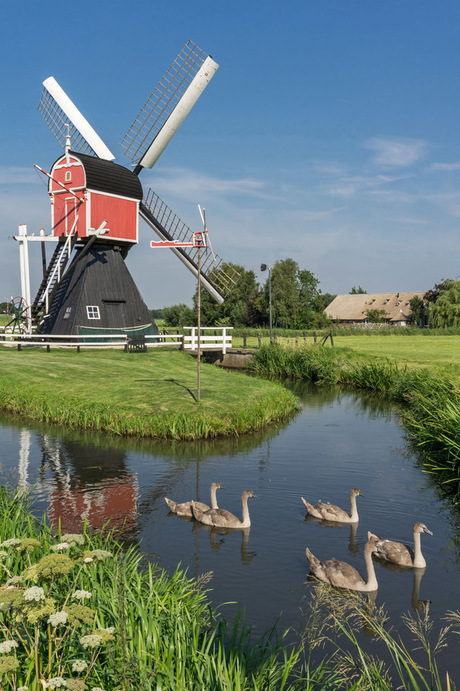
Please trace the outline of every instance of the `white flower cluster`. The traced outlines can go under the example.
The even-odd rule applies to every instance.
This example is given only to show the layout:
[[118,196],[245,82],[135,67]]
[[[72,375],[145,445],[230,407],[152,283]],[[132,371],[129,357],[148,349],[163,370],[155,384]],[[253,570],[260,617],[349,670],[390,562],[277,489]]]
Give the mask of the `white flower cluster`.
[[103,691],[105,690],[100,687],[94,687],[93,686],[92,691]]
[[88,663],[84,660],[78,660],[73,663],[72,667],[72,671],[77,673],[82,672],[86,670],[88,666]]
[[62,542],[62,543],[51,545],[50,548],[53,551],[62,551],[68,549],[69,549],[70,545],[68,542]]
[[92,592],[87,591],[83,590],[76,590],[73,595],[72,597],[75,599],[80,600],[88,599],[92,596]]
[[64,611],[61,611],[50,615],[47,621],[47,623],[51,624],[54,628],[60,624],[64,624],[67,622],[68,618],[68,613]]
[[0,542],[0,547],[6,547],[15,546],[21,543],[21,540],[17,538],[10,538],[12,539],[7,539],[7,540],[1,543]]
[[67,533],[63,535],[62,536],[62,540],[69,543],[70,544],[83,545],[85,541],[85,539],[83,535],[79,534],[71,534]]
[[55,689],[65,687],[67,686],[67,682],[64,678],[60,677],[54,677],[52,678],[51,678],[47,681],[42,681],[43,685],[44,683],[45,688]]
[[38,602],[45,599],[45,594],[43,588],[37,586],[33,586],[24,591],[23,596],[25,601],[36,601]]
[[102,628],[99,630],[104,631],[109,634],[113,634],[115,631],[115,627],[110,627],[106,628]]
[[14,639],[10,639],[4,641],[0,643],[0,653],[2,654],[4,653],[9,654],[13,649],[18,647],[18,642]]
[[93,559],[89,557],[87,557],[83,559],[84,564],[85,563],[89,563],[93,562]]
[[28,687],[26,686],[19,686],[21,687],[17,687],[17,691],[28,691]]
[[86,649],[87,648],[92,648],[101,646],[102,640],[102,636],[95,634],[88,634],[80,638],[80,642],[82,646]]

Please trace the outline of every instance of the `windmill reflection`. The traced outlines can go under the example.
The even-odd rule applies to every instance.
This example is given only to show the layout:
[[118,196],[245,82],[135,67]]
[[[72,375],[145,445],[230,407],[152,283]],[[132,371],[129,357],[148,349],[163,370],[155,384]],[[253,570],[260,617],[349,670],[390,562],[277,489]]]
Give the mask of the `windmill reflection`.
[[41,438],[41,449],[42,453],[41,474],[43,478],[46,472],[51,470],[52,480],[47,482],[49,499],[48,516],[51,525],[56,527],[60,525],[62,530],[68,532],[81,532],[85,522],[95,531],[106,526],[125,541],[133,541],[139,531],[137,506],[138,488],[136,476],[126,469],[126,452],[105,449],[43,434]]

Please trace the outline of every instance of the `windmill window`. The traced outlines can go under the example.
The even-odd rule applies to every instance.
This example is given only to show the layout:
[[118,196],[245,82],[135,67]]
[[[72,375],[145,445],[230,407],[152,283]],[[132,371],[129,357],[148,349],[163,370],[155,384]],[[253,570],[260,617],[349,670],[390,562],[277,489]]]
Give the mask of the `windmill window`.
[[72,307],[67,307],[65,311],[64,316],[63,318],[66,319],[70,318],[71,310],[72,312]]
[[98,306],[87,306],[87,313],[88,319],[100,319],[100,315],[99,308]]
[[70,182],[71,180],[71,171],[66,171],[65,176],[65,182]]

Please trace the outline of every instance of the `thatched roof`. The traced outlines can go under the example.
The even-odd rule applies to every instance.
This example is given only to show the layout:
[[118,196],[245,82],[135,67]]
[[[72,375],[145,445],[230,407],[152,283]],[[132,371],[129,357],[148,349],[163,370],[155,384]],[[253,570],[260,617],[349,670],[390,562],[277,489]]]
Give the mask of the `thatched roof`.
[[328,306],[325,310],[326,315],[330,318],[336,320],[354,322],[361,322],[366,320],[366,312],[369,310],[384,310],[387,314],[387,319],[391,322],[406,322],[411,314],[409,302],[412,298],[416,296],[423,300],[424,292],[413,292],[411,293],[362,294],[354,294],[338,295]]

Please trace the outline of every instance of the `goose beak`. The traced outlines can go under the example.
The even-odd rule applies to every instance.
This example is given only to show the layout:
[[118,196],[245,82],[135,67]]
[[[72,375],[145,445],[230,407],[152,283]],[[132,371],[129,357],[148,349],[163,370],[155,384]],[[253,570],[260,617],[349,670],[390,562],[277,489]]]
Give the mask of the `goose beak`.
[[424,527],[423,533],[424,532],[428,534],[433,536],[433,532],[428,529],[429,528]]

